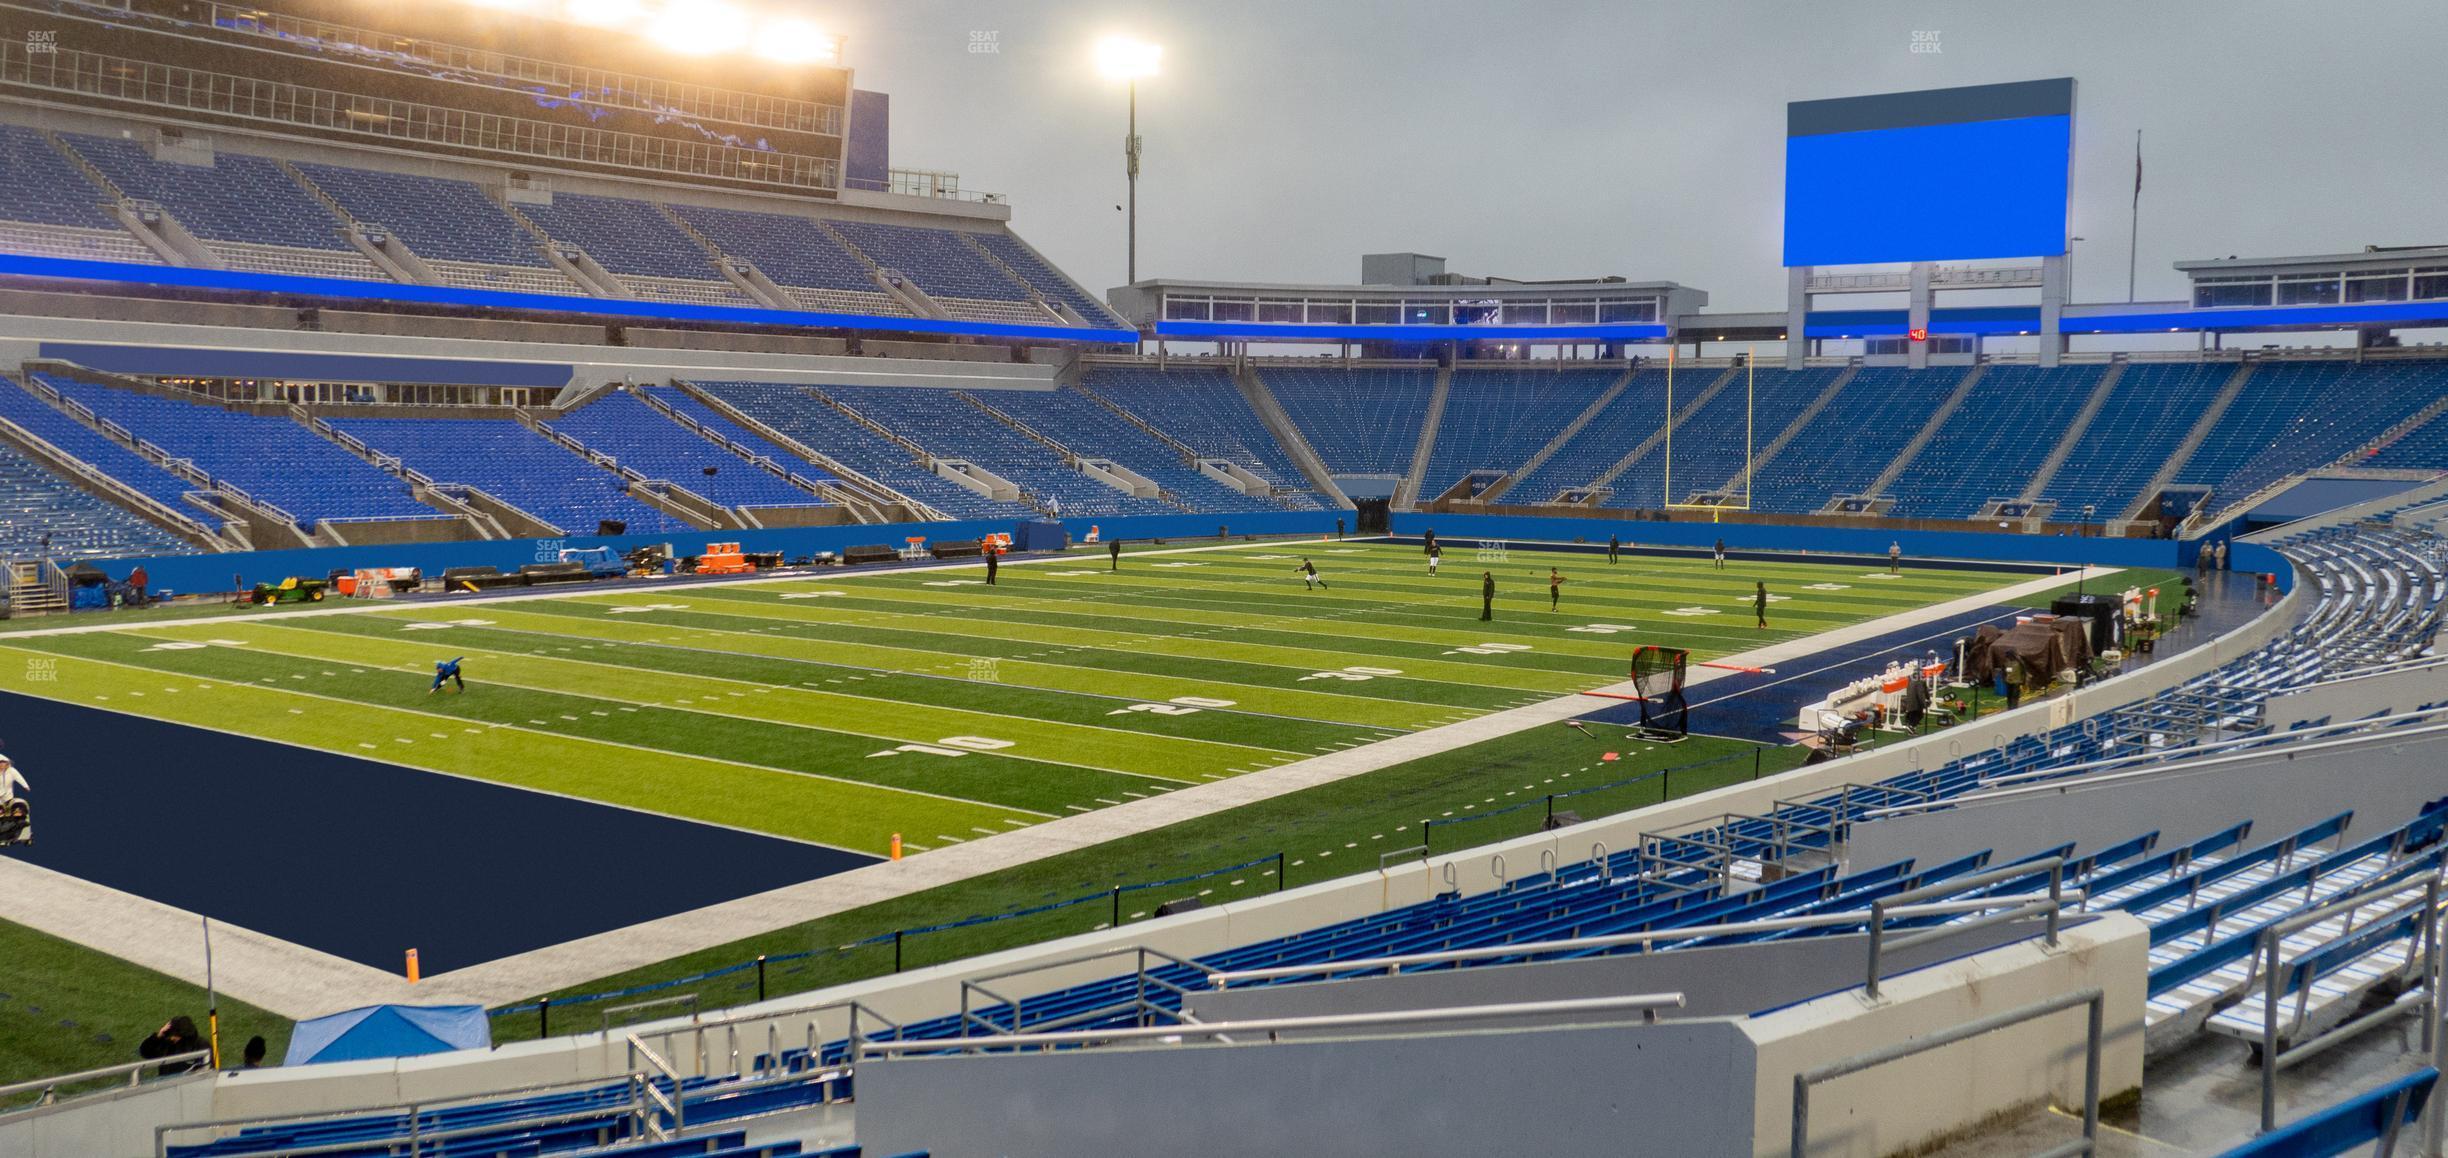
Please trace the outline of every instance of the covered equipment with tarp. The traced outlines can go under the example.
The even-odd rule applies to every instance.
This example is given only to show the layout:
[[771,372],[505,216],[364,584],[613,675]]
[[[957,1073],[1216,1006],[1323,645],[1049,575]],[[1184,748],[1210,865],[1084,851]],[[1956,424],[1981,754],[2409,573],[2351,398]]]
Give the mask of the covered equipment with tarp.
[[2037,617],[2019,622],[2009,631],[1993,634],[1994,629],[1984,626],[1975,639],[1970,673],[1975,679],[1984,678],[1991,672],[2016,670],[2018,663],[2023,676],[2020,682],[2025,687],[2045,686],[2062,672],[2080,669],[2089,663],[2091,653],[2085,620],[2070,617]]
[[402,1057],[487,1047],[492,1044],[489,1018],[479,1005],[416,1006],[376,1005],[298,1022],[293,1031],[284,1065]]

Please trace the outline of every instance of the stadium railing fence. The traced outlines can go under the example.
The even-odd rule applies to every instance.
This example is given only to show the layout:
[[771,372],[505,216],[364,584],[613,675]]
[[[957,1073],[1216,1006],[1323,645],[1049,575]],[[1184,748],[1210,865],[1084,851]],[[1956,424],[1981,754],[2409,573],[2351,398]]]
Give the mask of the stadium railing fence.
[[[1149,910],[1130,910],[1131,897],[1149,890],[1172,889],[1237,874],[1246,874],[1195,894],[1202,903],[1221,903],[1286,888],[1287,854],[1280,852],[1201,872],[1133,883],[1002,911],[885,932],[837,946],[768,954],[680,977],[577,995],[553,997],[490,1009],[493,1020],[534,1014],[537,1037],[550,1036],[553,1014],[612,1002],[635,1003],[637,999],[694,986],[692,1009],[722,1008],[847,980],[894,973],[982,952],[960,934],[996,926],[996,948],[1035,943],[1120,925],[1149,916]],[[1755,748],[1536,797],[1514,805],[1422,821],[1420,857],[1435,855],[1435,833],[1500,821],[1493,829],[1471,828],[1469,844],[1484,844],[1541,830],[1560,810],[1578,809],[1590,816],[1609,815],[1764,775],[1760,749]],[[926,951],[930,945],[950,942],[956,947],[939,955]],[[662,1007],[680,998],[651,1002]]]

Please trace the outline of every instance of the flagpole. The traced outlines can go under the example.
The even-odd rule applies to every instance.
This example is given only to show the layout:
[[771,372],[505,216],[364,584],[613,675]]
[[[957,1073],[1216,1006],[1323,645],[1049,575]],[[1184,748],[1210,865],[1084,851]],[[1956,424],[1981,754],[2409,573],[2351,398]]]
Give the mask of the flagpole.
[[2129,254],[2128,303],[2136,300],[2136,260],[2138,252],[2138,208],[2142,182],[2141,129],[2136,130],[2136,163],[2131,215],[2129,223]]

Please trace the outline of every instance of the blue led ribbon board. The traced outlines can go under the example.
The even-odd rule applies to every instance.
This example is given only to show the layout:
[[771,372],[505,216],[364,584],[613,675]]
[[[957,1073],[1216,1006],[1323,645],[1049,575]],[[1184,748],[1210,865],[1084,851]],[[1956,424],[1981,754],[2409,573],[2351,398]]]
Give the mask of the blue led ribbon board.
[[1783,259],[1787,267],[2050,256],[2067,252],[2074,80],[2045,80],[1790,103],[1788,108]]

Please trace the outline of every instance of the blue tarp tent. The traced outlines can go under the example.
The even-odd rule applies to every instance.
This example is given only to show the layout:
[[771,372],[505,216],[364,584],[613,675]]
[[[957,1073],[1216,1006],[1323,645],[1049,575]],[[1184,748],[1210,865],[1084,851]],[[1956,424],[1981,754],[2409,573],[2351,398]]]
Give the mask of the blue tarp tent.
[[376,1005],[299,1022],[294,1028],[284,1065],[400,1057],[491,1046],[490,1022],[482,1005],[420,1006]]

